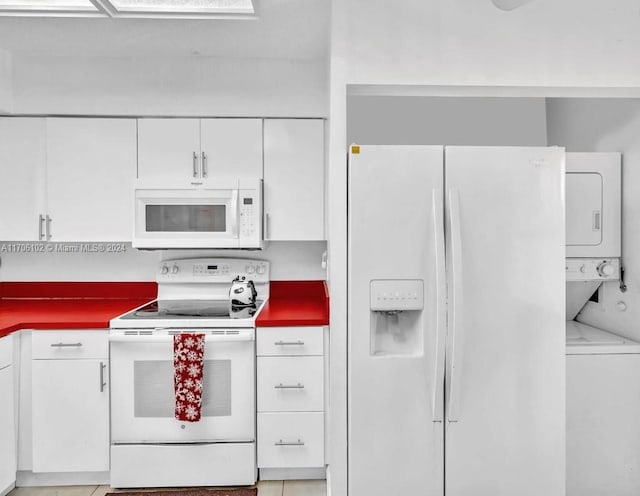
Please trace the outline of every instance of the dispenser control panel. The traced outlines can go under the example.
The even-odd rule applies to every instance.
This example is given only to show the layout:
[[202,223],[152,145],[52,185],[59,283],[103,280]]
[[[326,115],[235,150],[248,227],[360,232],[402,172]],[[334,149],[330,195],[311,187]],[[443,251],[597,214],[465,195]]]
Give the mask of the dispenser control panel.
[[424,284],[423,280],[404,279],[405,280],[370,280],[370,307],[372,311],[381,311],[383,312],[413,310],[422,310],[424,306]]
[[620,279],[620,260],[616,258],[566,258],[566,281],[592,281],[596,280],[607,281],[615,281]]

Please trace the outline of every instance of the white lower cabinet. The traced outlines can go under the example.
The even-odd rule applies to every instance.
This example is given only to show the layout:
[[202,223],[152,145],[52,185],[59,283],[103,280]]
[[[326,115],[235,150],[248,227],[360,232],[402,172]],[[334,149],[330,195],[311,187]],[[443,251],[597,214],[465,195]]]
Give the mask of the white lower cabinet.
[[33,333],[32,378],[32,444],[33,472],[104,472],[109,470],[109,435],[108,344],[106,331],[43,331]]
[[299,468],[320,467],[324,465],[324,414],[320,412],[308,412],[264,413],[260,412],[258,416],[257,424],[258,432],[258,468]]
[[262,479],[266,470],[277,469],[280,478],[295,478],[300,477],[298,469],[324,468],[324,405],[325,397],[324,384],[323,327],[275,327],[257,329],[257,459]]
[[0,413],[0,494],[3,494],[14,486],[16,478],[16,439],[14,415],[14,387],[12,357],[13,348],[12,345],[12,336],[8,336],[0,339],[0,396],[1,400]]

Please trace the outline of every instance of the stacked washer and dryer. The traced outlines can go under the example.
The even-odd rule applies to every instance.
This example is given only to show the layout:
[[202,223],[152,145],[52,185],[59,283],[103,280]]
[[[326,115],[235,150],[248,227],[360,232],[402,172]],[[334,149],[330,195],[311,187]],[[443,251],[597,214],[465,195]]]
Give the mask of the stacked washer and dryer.
[[621,281],[621,155],[617,153],[566,153],[566,275],[567,321],[566,325],[567,471],[567,496],[623,496],[640,494],[640,343],[580,322],[580,312],[587,305],[597,305],[602,283]]

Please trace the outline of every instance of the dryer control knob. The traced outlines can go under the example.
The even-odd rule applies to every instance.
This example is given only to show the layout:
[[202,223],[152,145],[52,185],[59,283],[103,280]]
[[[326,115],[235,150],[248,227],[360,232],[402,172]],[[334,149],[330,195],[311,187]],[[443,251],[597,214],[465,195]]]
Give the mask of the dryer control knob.
[[607,262],[602,262],[597,268],[598,274],[602,277],[608,277],[612,276],[615,272],[615,268],[614,267],[611,263]]
[[172,274],[177,274],[179,271],[179,267],[177,265],[173,265],[171,271]]
[[170,271],[169,270],[167,266],[165,265],[163,265],[161,269],[161,274],[165,275],[166,274]]
[[266,271],[266,270],[265,266],[261,265],[258,265],[256,271],[257,274],[261,275],[265,273]]

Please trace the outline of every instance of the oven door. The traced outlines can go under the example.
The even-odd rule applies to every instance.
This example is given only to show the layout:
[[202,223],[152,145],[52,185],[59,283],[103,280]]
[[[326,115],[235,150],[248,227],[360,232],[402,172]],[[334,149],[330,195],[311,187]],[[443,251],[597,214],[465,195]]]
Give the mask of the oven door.
[[162,334],[144,335],[127,335],[127,331],[110,331],[110,351],[112,444],[141,443],[241,442],[255,441],[255,329],[215,330],[211,331],[189,330],[189,332],[207,332],[205,339],[204,370],[201,420],[197,422],[186,422],[177,420],[174,415],[174,405],[173,336],[166,331]]
[[132,245],[137,248],[202,248],[206,247],[229,248],[239,247],[239,191],[234,189],[135,189],[135,225]]

